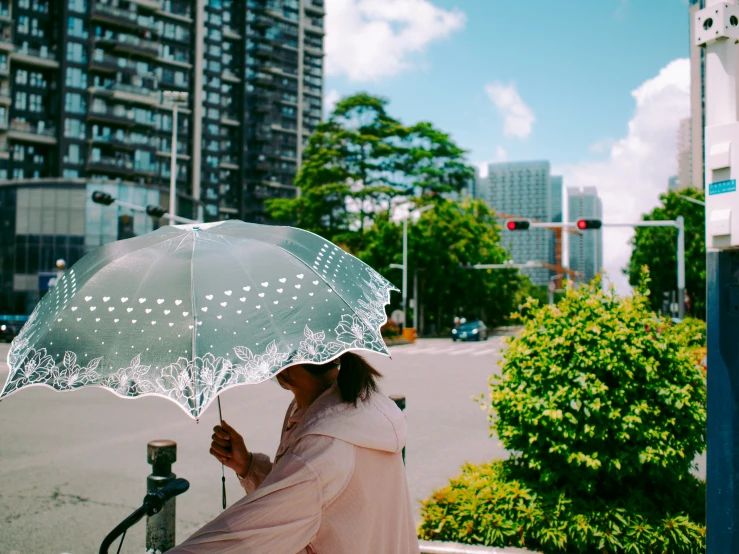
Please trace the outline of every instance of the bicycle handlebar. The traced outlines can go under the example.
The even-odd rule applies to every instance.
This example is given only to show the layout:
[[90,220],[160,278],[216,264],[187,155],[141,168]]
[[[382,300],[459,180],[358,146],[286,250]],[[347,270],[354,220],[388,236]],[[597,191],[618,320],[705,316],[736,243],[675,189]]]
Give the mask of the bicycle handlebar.
[[125,519],[118,525],[106,536],[101,545],[99,552],[101,554],[108,554],[108,550],[112,543],[129,528],[133,526],[146,515],[151,516],[161,511],[167,501],[185,492],[189,489],[189,482],[185,479],[181,478],[177,478],[161,488],[147,493],[140,507]]

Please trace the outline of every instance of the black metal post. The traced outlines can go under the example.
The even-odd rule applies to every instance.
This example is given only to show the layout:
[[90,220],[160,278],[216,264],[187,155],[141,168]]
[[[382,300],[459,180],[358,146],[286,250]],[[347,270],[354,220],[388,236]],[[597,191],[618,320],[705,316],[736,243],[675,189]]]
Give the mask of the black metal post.
[[[393,395],[389,398],[394,401],[397,407],[402,411],[404,411],[406,407],[406,397],[402,395]],[[404,447],[402,451],[402,458],[405,465],[406,448]]]
[[707,259],[707,311],[708,335],[707,346],[708,362],[707,393],[708,397],[707,440],[707,477],[706,504],[707,535],[706,539],[707,553],[712,554],[739,552],[739,456],[739,413],[737,400],[739,393],[739,311],[739,251],[708,252]]
[[[175,536],[176,512],[175,499],[168,501],[159,513],[147,517],[146,542],[147,551],[157,554],[165,552],[175,546]],[[175,479],[176,475],[172,471],[172,465],[176,460],[176,442],[169,440],[156,440],[148,443],[147,448],[147,462],[152,465],[152,474],[147,477],[147,492],[160,489]]]

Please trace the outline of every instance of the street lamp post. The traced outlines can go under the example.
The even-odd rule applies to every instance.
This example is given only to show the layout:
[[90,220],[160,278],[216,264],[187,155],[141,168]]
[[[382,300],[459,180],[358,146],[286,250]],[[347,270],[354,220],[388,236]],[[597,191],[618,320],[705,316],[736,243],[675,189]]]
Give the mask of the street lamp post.
[[[177,91],[163,91],[164,98],[172,102],[172,108],[173,112],[172,119],[171,157],[170,174],[170,185],[169,214],[176,215],[176,194],[177,150],[177,123],[178,107],[185,106],[188,99],[188,93]],[[175,224],[174,220],[170,219],[170,224]]]

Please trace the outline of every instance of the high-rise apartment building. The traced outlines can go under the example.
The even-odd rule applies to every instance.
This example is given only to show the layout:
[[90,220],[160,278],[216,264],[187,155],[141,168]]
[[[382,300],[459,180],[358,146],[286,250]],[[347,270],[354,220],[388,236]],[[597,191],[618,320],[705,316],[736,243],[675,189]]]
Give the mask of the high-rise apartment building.
[[[570,235],[569,242],[569,268],[582,274],[575,281],[588,282],[594,278],[596,274],[600,272],[603,266],[603,246],[602,229],[584,231],[579,235]],[[595,187],[573,188],[568,188],[568,221],[573,223],[580,219],[602,219],[603,212],[602,203]]]
[[695,179],[693,175],[692,150],[692,119],[689,117],[681,120],[678,128],[677,141],[677,155],[678,169],[677,188],[682,189],[694,186]]
[[700,190],[705,189],[704,182],[705,178],[704,163],[705,94],[705,50],[695,45],[694,21],[694,14],[705,7],[705,0],[689,0],[690,80],[690,102],[691,122],[690,126],[691,148],[692,181],[688,183],[680,181],[680,189],[691,185]]
[[[476,195],[481,198],[495,211],[501,216],[499,220],[502,227],[502,245],[507,248],[511,255],[511,259],[517,263],[524,263],[530,261],[553,263],[554,259],[552,232],[542,228],[532,228],[526,231],[509,231],[504,224],[506,218],[511,217],[530,218],[542,222],[549,221],[552,214],[552,205],[551,200],[553,187],[550,174],[550,165],[548,161],[490,163],[486,177],[479,177],[476,186]],[[535,285],[547,285],[551,274],[549,269],[541,268],[523,269]]]
[[206,221],[233,218],[265,223],[264,200],[297,194],[293,182],[301,160],[303,146],[320,121],[322,111],[323,35],[324,0],[0,0],[0,181],[43,178],[82,179],[149,187],[160,191],[163,204],[168,205],[174,111],[163,91],[188,92],[187,104],[178,110],[176,146],[177,213],[189,217],[203,216]]

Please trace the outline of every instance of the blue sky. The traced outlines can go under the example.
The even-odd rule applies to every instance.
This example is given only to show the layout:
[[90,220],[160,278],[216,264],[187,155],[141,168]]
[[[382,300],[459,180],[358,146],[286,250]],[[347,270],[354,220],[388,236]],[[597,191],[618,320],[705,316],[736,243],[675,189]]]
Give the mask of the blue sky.
[[[672,63],[688,56],[688,9],[686,0],[528,0],[327,0],[325,90],[329,101],[361,90],[390,99],[389,113],[407,123],[426,119],[451,134],[460,146],[470,151],[469,160],[475,163],[503,160],[547,159],[565,175],[565,186],[601,185],[608,219],[611,196],[633,190],[633,202],[609,214],[620,219],[636,217],[654,205],[670,174],[676,172],[675,147],[678,119],[688,116],[688,63]],[[628,258],[626,233],[607,235],[606,266],[613,277]],[[626,183],[624,191],[614,176]]]

